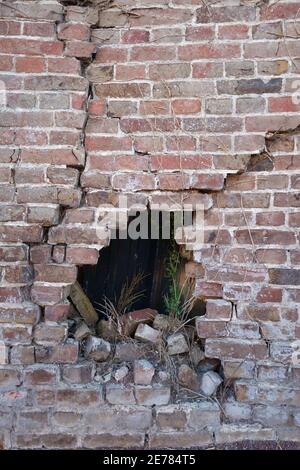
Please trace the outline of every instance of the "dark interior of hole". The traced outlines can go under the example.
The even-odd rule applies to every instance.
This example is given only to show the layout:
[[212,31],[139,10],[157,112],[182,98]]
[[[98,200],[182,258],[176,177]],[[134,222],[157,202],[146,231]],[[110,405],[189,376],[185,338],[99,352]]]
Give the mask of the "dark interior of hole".
[[[149,307],[157,310],[161,313],[165,313],[164,296],[168,291],[168,281],[165,276],[165,261],[168,256],[172,240],[163,238],[160,232],[160,238],[154,239],[149,238],[133,240],[130,238],[122,239],[118,238],[119,234],[117,231],[117,237],[111,240],[110,245],[100,251],[99,259],[96,266],[86,266],[81,269],[79,275],[79,281],[88,296],[97,310],[101,309],[99,304],[103,304],[104,295],[114,302],[119,297],[122,287],[127,280],[130,282],[136,273],[142,273],[146,276],[140,284],[138,290],[143,291],[143,297],[134,303],[130,309],[140,309]],[[202,302],[196,302],[195,306],[197,315],[201,315],[205,313],[205,304]],[[185,260],[180,257],[180,265],[178,271],[178,279],[183,277]],[[175,244],[178,250],[180,247]]]
[[[138,291],[143,291],[143,296],[131,306],[133,309],[152,308],[157,309],[159,312],[164,313],[164,306],[163,297],[168,288],[168,283],[165,277],[165,273],[164,262],[168,254],[170,247],[170,239],[163,239],[161,234],[159,239],[151,239],[150,237],[146,239],[138,238],[136,241],[128,237],[125,239],[119,239],[120,234],[117,230],[116,238],[112,239],[108,247],[101,250],[97,266],[88,266],[82,269],[79,280],[85,291],[95,307],[99,310],[99,306],[103,301],[104,295],[113,301],[119,297],[122,287],[127,280],[130,282],[135,275],[142,272],[145,276],[138,288]],[[150,215],[149,217],[149,234],[150,232]],[[134,219],[130,218],[129,222]]]
[[109,246],[101,250],[99,260],[97,266],[89,266],[83,269],[81,283],[84,289],[94,305],[97,309],[105,296],[111,300],[118,299],[121,289],[126,279],[131,280],[136,273],[144,273],[146,276],[139,285],[139,290],[144,290],[143,297],[134,304],[132,308],[137,309],[151,307],[163,312],[163,296],[167,288],[167,284],[164,276],[163,261],[168,252],[169,240],[146,240],[116,239],[111,241]]

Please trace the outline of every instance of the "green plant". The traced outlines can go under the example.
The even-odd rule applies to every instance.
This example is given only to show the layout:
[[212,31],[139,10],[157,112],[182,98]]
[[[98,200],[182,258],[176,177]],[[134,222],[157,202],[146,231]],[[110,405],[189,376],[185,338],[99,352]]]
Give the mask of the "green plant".
[[180,255],[174,239],[172,237],[168,256],[165,262],[165,273],[169,284],[168,288],[168,292],[164,297],[164,303],[166,311],[170,317],[180,320],[182,322],[186,322],[195,302],[194,291],[194,284],[187,278],[181,286],[178,280],[178,269],[180,265]]

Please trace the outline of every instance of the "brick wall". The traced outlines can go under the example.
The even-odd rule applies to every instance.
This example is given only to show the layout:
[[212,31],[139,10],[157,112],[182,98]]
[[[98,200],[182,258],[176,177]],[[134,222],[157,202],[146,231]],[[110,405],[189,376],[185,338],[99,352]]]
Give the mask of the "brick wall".
[[[295,96],[299,83],[299,58],[300,2],[289,1],[118,0],[116,7],[104,1],[99,8],[77,6],[83,2],[20,0],[0,5],[0,63],[1,97],[0,146],[0,349],[0,446],[7,448],[48,447],[143,447],[147,441],[151,447],[197,447],[245,439],[300,441],[300,369],[294,352],[300,339],[299,306],[300,301],[299,208],[300,167],[299,146],[299,97]],[[97,263],[100,249],[109,243],[109,233],[97,226],[96,211],[100,204],[117,205],[118,194],[127,194],[131,202],[151,205],[157,201],[200,202],[205,204],[205,246],[194,252],[186,273],[196,277],[196,294],[207,302],[206,315],[196,323],[199,337],[205,340],[205,357],[220,358],[227,382],[234,390],[223,402],[224,415],[213,404],[201,403],[157,406],[154,412],[144,401],[129,401],[126,393],[118,404],[109,400],[109,384],[106,391],[94,381],[95,365],[78,358],[78,343],[67,338],[68,293],[77,276],[78,265]]]

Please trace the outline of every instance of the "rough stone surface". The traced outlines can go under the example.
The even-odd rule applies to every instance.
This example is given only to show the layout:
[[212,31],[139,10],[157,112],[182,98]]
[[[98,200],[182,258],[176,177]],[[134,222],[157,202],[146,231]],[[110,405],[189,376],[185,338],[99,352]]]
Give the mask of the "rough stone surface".
[[113,341],[116,339],[117,335],[116,329],[114,325],[110,321],[106,320],[100,320],[97,325],[97,334],[104,339],[108,341]]
[[210,396],[214,394],[217,390],[220,384],[222,383],[222,379],[218,374],[213,371],[209,371],[202,375],[201,379],[201,383],[200,387],[202,392],[206,395]]
[[198,366],[198,365],[205,357],[204,351],[196,344],[194,344],[191,346],[190,353],[190,358],[194,366]]
[[191,368],[187,365],[184,364],[179,367],[178,374],[178,380],[181,385],[190,390],[198,391],[199,389],[199,378],[196,372]]
[[86,340],[85,345],[85,356],[89,358],[93,359],[96,361],[104,361],[107,359],[111,352],[111,344],[101,338],[95,337],[96,336],[91,336]]
[[117,382],[122,382],[128,374],[129,372],[129,368],[127,366],[123,366],[119,368],[113,373],[114,377]]
[[167,342],[168,354],[173,355],[186,353],[189,351],[189,347],[186,340],[185,336],[181,333],[177,333],[177,334],[172,335],[167,338]]
[[152,379],[155,373],[155,369],[154,367],[149,361],[145,360],[138,360],[134,362],[134,383],[138,385],[150,385],[152,381]]
[[158,406],[163,405],[167,405],[170,400],[170,391],[171,393],[170,387],[164,386],[149,387],[137,386],[135,388],[135,394],[138,404],[150,406],[156,405]]
[[143,342],[149,343],[156,344],[160,341],[161,337],[161,333],[160,332],[145,324],[140,324],[137,328],[136,332],[135,333],[135,339],[136,339]]
[[154,319],[157,314],[157,311],[149,308],[146,309],[138,310],[130,312],[124,315],[122,319],[123,321],[123,326],[124,334],[130,336],[134,334],[137,328],[141,324],[152,324]]
[[81,323],[76,330],[74,335],[75,339],[80,340],[82,340],[88,337],[92,333],[89,327],[84,323]]
[[166,315],[159,314],[155,316],[153,323],[153,327],[156,329],[163,331],[168,331],[168,330],[170,327],[170,320],[168,316]]

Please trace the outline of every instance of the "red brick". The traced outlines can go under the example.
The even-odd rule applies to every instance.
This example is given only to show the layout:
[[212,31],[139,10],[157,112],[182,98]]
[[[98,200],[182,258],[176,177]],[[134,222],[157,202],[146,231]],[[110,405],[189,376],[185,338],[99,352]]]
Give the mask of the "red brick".
[[32,279],[32,267],[29,265],[15,265],[17,266],[7,265],[3,270],[3,280],[4,280],[10,283],[28,283],[33,280]]
[[168,101],[156,100],[149,100],[145,101],[141,101],[140,103],[139,112],[143,115],[161,115],[170,114],[170,105]]
[[23,302],[24,300],[28,300],[29,296],[28,288],[23,286],[24,287],[0,287],[0,302],[7,303],[13,301],[17,303]]
[[76,280],[77,275],[77,271],[75,267],[66,265],[54,265],[49,264],[47,265],[34,265],[35,273],[35,281],[39,282],[60,283],[68,283],[73,284]]
[[134,10],[135,14],[129,17],[130,24],[134,27],[157,25],[177,24],[181,24],[186,22],[191,19],[192,14],[190,10],[185,9],[163,8],[152,8],[148,9],[138,8]]
[[20,226],[14,225],[2,225],[0,228],[0,240],[3,242],[27,242],[36,243],[42,241],[43,232],[42,228],[36,225],[24,225]]
[[48,71],[52,73],[70,73],[79,74],[80,72],[80,63],[78,59],[72,58],[62,57],[64,58],[57,57],[55,58],[49,58],[48,61]]
[[234,6],[214,6],[213,4],[211,8],[206,8],[206,5],[202,5],[200,9],[197,10],[197,23],[216,23],[239,22],[244,22],[251,21],[255,20],[256,16],[256,11],[254,6],[250,5],[239,5],[239,9]]
[[176,191],[180,190],[187,189],[190,187],[190,179],[189,175],[180,173],[176,174],[161,174],[159,177],[159,187],[161,190]]
[[279,212],[261,212],[256,215],[256,224],[258,225],[271,226],[275,226],[284,225],[285,221],[285,216],[284,212],[283,212],[277,211]]
[[68,303],[60,303],[62,304],[58,304],[50,306],[46,306],[44,315],[45,317],[45,321],[52,321],[57,322],[66,319],[67,316],[69,312],[69,307],[70,307]]
[[246,340],[222,339],[213,339],[207,338],[205,345],[205,353],[207,357],[219,358],[236,359],[257,359],[255,360],[266,359],[268,356],[268,351],[266,343],[263,341]]
[[119,48],[107,46],[102,46],[98,51],[96,56],[95,63],[112,63],[116,62],[118,63],[127,62],[128,58],[128,50],[125,48]]
[[22,23],[21,22],[6,20],[7,21],[1,20],[0,23],[0,35],[3,36],[13,36],[20,35]]
[[75,24],[77,23],[63,23],[58,26],[58,39],[63,40],[77,40],[84,41],[89,40],[90,34],[90,27],[81,23]]
[[99,257],[99,252],[98,250],[93,248],[73,247],[68,247],[67,249],[66,258],[66,262],[69,263],[79,265],[89,264],[92,265],[97,264]]
[[144,65],[116,65],[115,68],[115,79],[118,80],[131,80],[142,79],[146,78],[146,74],[145,67]]
[[192,176],[191,185],[192,189],[209,190],[219,190],[223,188],[224,182],[224,175],[220,174],[197,174]]
[[135,191],[140,190],[151,190],[155,189],[155,180],[154,176],[146,173],[142,174],[135,173],[129,174],[123,173],[125,174],[118,174],[113,177],[112,181],[112,185],[114,189],[131,190]]
[[0,257],[2,261],[7,262],[26,261],[28,258],[28,248],[24,245],[22,246],[1,246],[0,249]]
[[215,30],[214,26],[206,26],[200,25],[202,26],[187,26],[186,31],[185,37],[187,41],[194,41],[194,42],[214,39],[215,35]]
[[204,298],[221,298],[223,293],[223,289],[221,284],[212,282],[202,282],[202,281],[196,283],[195,294],[197,297]]
[[78,95],[80,94],[76,95],[75,94],[71,96],[71,107],[74,109],[81,110],[85,110],[86,100],[86,96],[82,94]]
[[65,293],[63,288],[59,286],[52,285],[34,284],[31,290],[31,295],[32,301],[42,306],[56,304],[60,302],[64,299],[64,295]]
[[277,249],[269,249],[263,248],[261,249],[256,250],[255,254],[257,258],[258,262],[262,263],[271,264],[282,264],[286,263],[287,255],[285,250]]
[[149,39],[150,35],[149,31],[143,30],[138,30],[130,29],[130,30],[122,32],[121,37],[121,42],[125,43],[126,44],[137,44],[149,42]]
[[[195,137],[188,135],[176,135],[174,136],[167,136],[166,139],[166,146],[168,151],[176,151],[174,152],[183,151],[191,151],[196,150],[196,141]],[[204,159],[210,157],[203,157]],[[210,164],[209,167],[211,166]]]
[[116,156],[115,159],[116,169],[121,170],[130,170],[135,171],[133,170],[147,171],[148,169],[148,157],[146,156],[137,156],[137,157],[129,155],[125,155],[123,156]]
[[44,183],[45,181],[45,172],[43,168],[28,168],[19,166],[21,167],[15,169],[15,182],[18,184],[24,184],[25,180],[27,184],[31,184]]
[[226,282],[235,282],[239,283],[248,282],[261,282],[266,280],[266,270],[260,267],[254,268],[234,266],[226,266],[218,269],[212,268],[206,268],[206,276],[209,281]]
[[55,38],[55,26],[53,23],[41,22],[27,22],[27,20],[24,24],[23,31],[23,35],[28,36],[47,37],[51,38]]
[[112,83],[106,84],[108,83],[103,83],[103,84],[95,86],[95,91],[97,96],[101,98],[109,97],[118,98],[144,98],[150,95],[150,85],[146,83]]
[[197,317],[196,322],[196,330],[199,338],[213,338],[224,337],[228,336],[227,323],[223,321],[217,320],[209,320],[204,317]]
[[283,96],[285,97],[270,97],[268,101],[268,108],[269,112],[273,113],[290,112],[299,112],[300,108],[300,104],[295,102],[292,97],[288,96]]
[[90,58],[91,55],[95,52],[96,46],[93,44],[87,41],[75,41],[71,40],[73,41],[66,41],[66,47],[64,53],[65,55],[69,57],[83,58]]
[[79,226],[72,227],[66,226],[58,226],[56,227],[52,227],[49,232],[49,243],[54,244],[60,243],[65,244],[77,244],[79,239],[82,244],[90,245],[91,244],[97,244],[105,245],[108,239],[108,235],[106,231],[102,233],[99,228]]
[[176,56],[175,55],[176,51],[175,51],[174,47],[150,46],[136,46],[132,48],[130,55],[130,60],[133,61],[141,62],[157,61],[157,60],[161,61],[174,60]]
[[[170,63],[166,64],[154,64],[149,66],[149,77],[150,79],[158,81],[170,79],[186,78],[190,76],[191,68],[190,64],[186,63]],[[168,97],[170,96],[165,96]]]
[[47,41],[31,40],[23,38],[22,39],[8,38],[2,38],[0,41],[0,52],[3,53],[13,54],[36,55],[48,55],[52,56],[61,55],[63,50],[63,44],[58,41]]
[[292,3],[282,4],[276,4],[263,6],[261,12],[261,19],[263,20],[286,19],[290,19],[294,20],[299,12],[300,6],[300,2]]
[[289,179],[287,175],[270,175],[267,177],[262,177],[258,176],[257,181],[257,188],[260,189],[283,189],[288,188],[289,183]]
[[30,143],[34,145],[46,145],[48,142],[48,137],[46,132],[27,131],[21,130],[16,129],[14,133],[12,130],[0,129],[0,145],[7,145],[14,144],[18,143],[18,145],[24,144],[27,138],[27,143],[30,135]]
[[87,171],[82,174],[81,179],[81,183],[82,187],[87,187],[103,189],[108,189],[110,186],[110,175],[102,174],[102,172],[95,170],[91,170],[93,171]]
[[202,45],[195,45],[179,46],[178,51],[179,59],[184,60],[210,59],[227,58],[225,59],[238,58],[241,56],[241,50],[239,45],[224,45],[224,44],[220,46],[216,45],[209,45],[206,44]]
[[291,232],[285,231],[266,229],[265,230],[261,229],[257,229],[251,230],[251,236],[252,240],[250,240],[249,231],[242,229],[236,231],[236,238],[239,243],[246,244],[250,244],[254,242],[256,244],[265,244],[263,245],[275,244],[284,245],[295,244],[295,234]]
[[36,347],[35,354],[36,358],[36,362],[46,363],[65,364],[75,364],[78,359],[78,343],[73,340],[69,340],[65,343],[53,346],[41,347]]
[[44,58],[36,57],[17,57],[16,60],[16,70],[17,72],[36,73],[41,73],[46,71],[46,62]]
[[232,305],[231,303],[224,300],[208,300],[206,303],[206,318],[213,320],[212,319],[229,321],[231,319],[232,311]]
[[169,170],[192,169],[207,169],[211,167],[211,156],[204,157],[196,155],[183,156],[167,154],[165,155],[155,155],[151,157],[151,169],[156,171],[164,169]]
[[97,100],[92,100],[90,101],[88,110],[91,115],[98,115],[96,116],[104,115],[105,111],[105,102],[104,100],[96,99]]
[[120,127],[123,132],[128,133],[134,133],[141,132],[139,133],[154,132],[171,132],[175,130],[179,126],[179,122],[171,118],[154,118],[146,119],[128,118],[123,118],[120,122]]
[[251,319],[255,321],[265,322],[266,321],[276,322],[280,320],[280,312],[279,307],[275,306],[254,305],[250,305],[245,307],[243,313],[238,313],[238,317],[247,320]]
[[254,190],[256,187],[256,176],[254,175],[228,175],[226,182],[226,188],[235,191],[241,191],[239,190],[245,191]]
[[262,288],[258,293],[256,297],[256,300],[261,303],[270,302],[281,302],[282,300],[282,290],[280,289],[276,289],[269,287],[265,287],[267,288]]
[[0,71],[12,71],[13,69],[13,56],[4,55],[0,55]]
[[225,25],[219,26],[218,31],[218,35],[220,39],[247,39],[249,36],[249,29],[248,25],[238,24],[234,24],[236,25]]
[[89,137],[89,135],[86,139],[86,147],[88,151],[98,150],[101,149],[101,151],[127,151],[132,149],[132,142],[130,137]]
[[63,223],[67,224],[78,223],[86,224],[91,223],[94,221],[94,210],[86,208],[80,208],[78,209],[70,209],[66,210],[65,217],[64,215]]
[[25,384],[29,385],[40,385],[55,384],[57,380],[57,372],[55,368],[51,367],[45,367],[39,366],[41,367],[35,366],[37,367],[28,368],[25,372],[25,376],[24,378]]
[[197,99],[191,100],[178,99],[173,101],[172,101],[171,105],[172,111],[176,114],[192,114],[199,113],[201,110],[201,100]]

